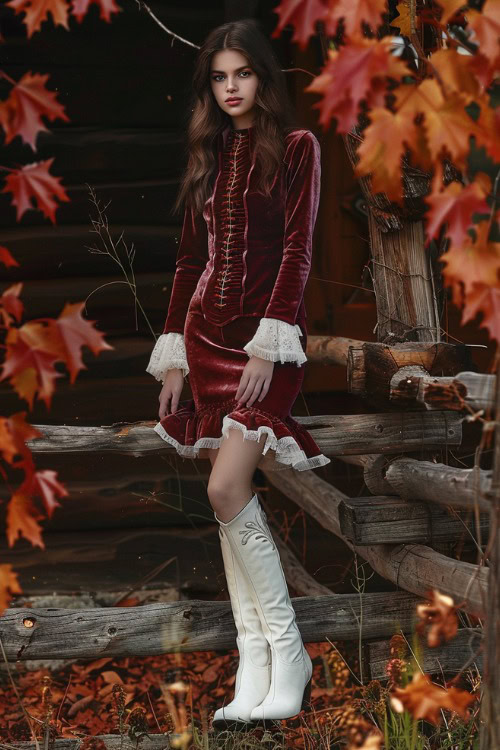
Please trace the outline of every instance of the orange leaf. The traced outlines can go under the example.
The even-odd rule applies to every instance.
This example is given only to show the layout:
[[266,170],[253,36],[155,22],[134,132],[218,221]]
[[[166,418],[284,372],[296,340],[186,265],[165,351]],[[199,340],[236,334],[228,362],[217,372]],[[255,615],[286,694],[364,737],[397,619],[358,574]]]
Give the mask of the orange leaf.
[[455,637],[458,629],[458,622],[455,605],[453,599],[440,593],[439,591],[433,589],[432,596],[432,601],[429,603],[417,605],[416,611],[420,621],[417,625],[417,631],[421,633],[425,632],[426,625],[430,625],[427,636],[427,644],[432,648],[439,646],[444,641],[448,641]]
[[72,9],[72,13],[80,23],[88,11],[91,2],[95,2],[99,5],[100,13],[100,19],[110,22],[112,13],[121,12],[121,8],[119,8],[113,0],[73,0]]
[[385,84],[388,78],[400,79],[404,75],[408,74],[408,67],[391,53],[392,38],[384,38],[380,40],[366,38],[359,36],[351,39],[349,45],[342,47],[339,51],[328,50],[328,61],[322,71],[305,90],[323,94],[323,101],[313,104],[313,108],[319,108],[321,112],[320,123],[327,127],[333,117],[337,119],[337,128],[339,132],[348,132],[356,120],[360,103],[363,99],[370,105],[374,89],[379,97],[378,87]]
[[35,545],[45,549],[41,534],[42,528],[37,522],[44,517],[38,510],[30,497],[20,490],[18,490],[12,496],[7,505],[7,533],[8,543],[11,548],[19,537],[23,537]]
[[459,246],[470,240],[468,230],[472,225],[472,214],[477,213],[488,213],[489,209],[483,184],[475,181],[464,187],[455,182],[451,183],[440,193],[433,192],[425,199],[431,208],[427,214],[427,233],[429,237],[436,237],[444,223],[448,223],[447,232],[454,245]]
[[451,91],[458,92],[464,94],[467,101],[471,100],[479,94],[482,87],[471,65],[471,61],[474,57],[462,55],[455,50],[451,49],[440,49],[431,56],[430,61],[431,65],[437,72],[443,85]]
[[387,11],[387,4],[386,0],[357,0],[355,3],[350,0],[330,0],[328,7],[328,12],[325,21],[325,29],[327,35],[335,36],[339,22],[342,18],[345,31],[347,36],[351,36],[362,32],[362,23],[369,25],[375,31],[382,22],[382,14]]
[[490,337],[500,343],[500,288],[497,287],[493,288],[484,284],[475,284],[472,291],[466,297],[462,317],[462,325],[475,317],[478,313],[483,312],[483,318],[479,325],[488,329]]
[[15,594],[21,594],[22,592],[17,577],[18,574],[13,571],[11,564],[0,564],[0,615],[3,614],[4,610],[8,607],[9,603]]
[[450,249],[439,258],[447,264],[443,271],[443,275],[448,285],[452,286],[454,303],[460,305],[460,292],[459,283],[463,284],[466,296],[470,294],[474,285],[479,284],[493,287],[498,286],[500,266],[500,243],[488,242],[489,221],[484,221],[474,226],[477,233],[477,237],[474,243],[469,235],[461,245],[452,245]]
[[56,493],[58,497],[70,496],[64,485],[56,480],[57,472],[47,469],[36,471],[25,484],[27,493],[31,496],[38,496],[42,499],[48,517],[51,518],[56,507],[62,507],[55,498]]
[[[410,36],[411,32],[410,0],[401,0],[397,4],[396,9],[398,12],[398,17],[392,21],[391,25],[398,27],[402,36]],[[416,26],[418,29],[419,19],[418,14],[416,17]]]
[[428,675],[417,672],[413,675],[412,682],[403,688],[397,687],[391,692],[391,704],[394,710],[402,714],[405,709],[416,719],[424,719],[436,725],[441,723],[441,709],[447,709],[459,714],[465,720],[468,716],[468,706],[476,700],[476,696],[453,687],[446,689],[432,683]]
[[496,0],[486,0],[481,12],[473,10],[468,10],[467,15],[468,24],[474,30],[476,37],[470,40],[479,43],[479,52],[488,59],[492,67],[497,67],[500,63],[500,49],[499,45],[500,25],[500,3]]
[[9,143],[17,134],[34,149],[37,135],[39,131],[48,131],[41,119],[43,115],[50,120],[61,119],[65,121],[69,121],[63,107],[56,101],[57,94],[44,87],[49,75],[25,73],[19,82],[14,86],[5,102],[0,102],[0,122],[6,134],[5,142]]
[[36,31],[40,29],[42,22],[48,18],[48,13],[51,13],[54,24],[63,26],[68,30],[68,9],[66,0],[10,0],[5,4],[13,9],[17,13],[25,12],[26,16],[23,20],[26,25],[28,39]]
[[371,174],[372,189],[374,193],[385,192],[389,198],[396,201],[402,198],[403,194],[401,164],[401,158],[406,146],[416,139],[416,128],[412,119],[380,107],[372,110],[369,114],[371,124],[364,130],[364,138],[357,151],[360,160],[356,166],[356,174],[361,175]]
[[22,318],[24,307],[23,303],[19,298],[23,284],[21,282],[6,288],[0,297],[0,314],[3,320],[5,327],[8,328],[12,325],[13,318],[18,323]]
[[[26,412],[20,412],[12,415],[8,418],[0,417],[0,449],[2,457],[7,463],[11,464],[16,468],[21,468],[21,464],[25,471],[29,473],[30,469],[28,464],[32,461],[31,453],[25,444],[25,440],[31,440],[42,436],[42,433],[25,421]],[[23,460],[14,462],[14,457],[21,454]]]
[[281,0],[281,3],[272,11],[279,16],[278,25],[271,35],[271,39],[279,37],[284,27],[289,24],[294,27],[294,33],[292,37],[292,41],[297,43],[301,49],[305,49],[307,45],[309,38],[316,33],[316,22],[325,18],[327,12],[327,8],[323,0]]
[[443,25],[449,22],[449,20],[455,16],[458,11],[463,7],[467,5],[467,0],[436,0],[437,4],[442,7],[442,13],[440,21]]
[[52,195],[63,201],[71,201],[63,186],[59,184],[61,177],[57,177],[50,174],[49,169],[52,164],[54,157],[41,162],[36,162],[11,171],[6,178],[6,183],[1,192],[11,192],[14,196],[12,203],[17,207],[17,222],[29,208],[35,208],[31,201],[36,201],[36,207],[55,224],[55,211],[58,206]]

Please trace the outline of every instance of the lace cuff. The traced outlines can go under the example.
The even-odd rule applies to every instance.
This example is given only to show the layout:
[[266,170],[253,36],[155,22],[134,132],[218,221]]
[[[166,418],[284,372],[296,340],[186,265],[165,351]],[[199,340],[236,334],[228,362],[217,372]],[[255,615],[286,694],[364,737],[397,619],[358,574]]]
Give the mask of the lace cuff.
[[267,360],[286,362],[295,361],[300,367],[307,359],[298,337],[303,335],[299,326],[290,324],[282,320],[271,318],[261,318],[259,326],[254,336],[243,348],[249,356],[254,355]]
[[186,377],[189,371],[186,356],[183,333],[173,332],[168,332],[160,335],[151,354],[150,360],[146,369],[147,372],[163,383],[166,373],[170,369],[178,368],[183,370],[183,376]]

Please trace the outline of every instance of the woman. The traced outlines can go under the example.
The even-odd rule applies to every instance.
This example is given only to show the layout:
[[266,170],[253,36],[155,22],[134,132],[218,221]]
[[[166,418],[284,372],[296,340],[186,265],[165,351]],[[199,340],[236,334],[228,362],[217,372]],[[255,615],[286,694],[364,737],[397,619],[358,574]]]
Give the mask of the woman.
[[[173,287],[164,329],[154,348],[147,371],[163,382],[156,432],[182,456],[208,458],[212,466],[207,491],[219,529],[226,578],[237,631],[239,658],[234,701],[216,711],[213,726],[243,728],[251,723],[288,718],[298,713],[310,694],[312,666],[297,627],[279,557],[258,498],[250,485],[261,455],[273,449],[277,461],[301,471],[329,463],[307,431],[289,414],[303,382],[307,331],[303,295],[311,264],[311,241],[318,208],[320,183],[320,146],[312,131],[294,128],[283,75],[269,42],[252,19],[224,24],[211,32],[200,50],[193,79],[195,97],[188,128],[189,159],[176,206],[186,203]],[[179,403],[184,378],[189,373],[193,398]]]

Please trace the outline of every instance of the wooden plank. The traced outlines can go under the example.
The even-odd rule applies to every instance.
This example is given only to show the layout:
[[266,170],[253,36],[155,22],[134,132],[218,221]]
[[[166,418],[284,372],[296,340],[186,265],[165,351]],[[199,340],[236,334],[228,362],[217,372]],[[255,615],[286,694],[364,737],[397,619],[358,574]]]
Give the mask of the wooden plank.
[[496,376],[492,374],[484,374],[472,372],[462,372],[452,377],[436,377],[418,368],[411,367],[399,369],[392,378],[390,386],[390,399],[395,403],[419,404],[428,409],[451,409],[462,411],[469,409],[476,411],[492,409],[494,405],[494,399]]
[[[296,417],[297,421],[309,430],[322,452],[328,456],[371,453],[392,453],[398,451],[410,451],[423,447],[461,444],[461,417],[454,412],[433,412],[429,413],[348,415],[329,415],[305,417]],[[34,425],[44,436],[27,442],[33,454],[56,453],[107,452],[129,454],[136,456],[159,452],[175,453],[175,449],[162,440],[153,429],[155,422],[143,421],[135,424],[121,423],[108,426],[88,427],[73,425]],[[271,458],[265,466],[276,464],[270,450],[263,459]]]
[[444,506],[452,505],[456,508],[472,509],[476,507],[481,511],[488,512],[490,508],[491,480],[491,471],[474,469],[461,469],[447,466],[443,464],[409,458],[398,458],[390,463],[385,472],[385,480],[395,493],[407,500],[418,500],[431,502]]
[[307,356],[309,361],[314,363],[319,362],[326,365],[331,364],[346,366],[347,364],[348,352],[351,347],[359,347],[364,343],[354,339],[338,336],[330,336],[308,335],[307,346]]
[[[109,750],[137,750],[138,743],[130,739],[126,733],[123,736],[119,735],[97,735],[91,738],[98,744],[103,741],[105,747]],[[140,737],[140,746],[141,750],[167,750],[171,747],[170,740],[172,735],[149,733]],[[89,738],[85,737],[75,739],[63,738],[56,738],[51,741],[50,746],[52,750],[79,750],[83,743],[86,747]],[[34,742],[20,741],[13,741],[9,740],[8,744],[3,743],[3,748],[14,747],[18,750],[38,750],[43,743],[41,739],[37,748]]]
[[447,557],[421,544],[379,544],[368,546],[354,545],[343,536],[340,527],[338,509],[339,503],[348,497],[313,472],[297,472],[291,469],[273,472],[268,470],[264,472],[269,482],[301,507],[325,528],[344,540],[349,547],[370,563],[373,569],[387,579],[406,590],[427,598],[429,591],[435,588],[452,597],[456,603],[463,604],[465,610],[484,617],[488,580],[487,569]]
[[[420,666],[425,673],[432,674],[457,674],[470,660],[477,653],[473,663],[482,674],[483,662],[483,653],[478,653],[482,639],[481,630],[463,629],[458,631],[456,637],[450,641],[434,648],[429,648],[424,641],[422,649],[422,657],[419,661]],[[391,657],[389,640],[370,642],[366,645],[371,679],[375,679],[383,681],[387,680],[386,666]],[[411,654],[409,650],[406,658],[411,659]],[[410,645],[413,649],[413,642],[409,639]]]
[[[7,609],[0,618],[0,632],[8,661],[47,658],[83,658],[142,656],[176,652],[236,648],[236,630],[230,602],[199,601],[179,602],[150,604],[133,608],[119,607],[83,610],[55,609]],[[364,594],[362,599],[356,594],[299,597],[292,600],[301,634],[305,642],[352,639],[359,638],[361,607],[363,612],[362,638],[388,638],[398,629],[411,630],[414,623],[414,612],[417,600],[414,596],[405,592]]]
[[[407,543],[414,542],[427,543],[432,547],[434,541],[453,541],[476,536],[474,523],[470,518],[455,517],[443,509],[423,502],[408,501],[396,497],[376,496],[343,499],[338,507],[340,529],[344,537],[356,545],[366,545],[386,543]],[[480,521],[480,538],[484,539],[488,535],[489,525],[489,517],[482,513]]]

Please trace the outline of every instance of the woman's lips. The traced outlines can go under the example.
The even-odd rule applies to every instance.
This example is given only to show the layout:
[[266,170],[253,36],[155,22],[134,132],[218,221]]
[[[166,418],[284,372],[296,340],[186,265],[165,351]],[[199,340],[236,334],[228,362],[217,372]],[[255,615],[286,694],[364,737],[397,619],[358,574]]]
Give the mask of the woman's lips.
[[241,103],[242,99],[235,99],[231,100],[226,100],[226,104],[228,104],[228,106],[235,106]]

